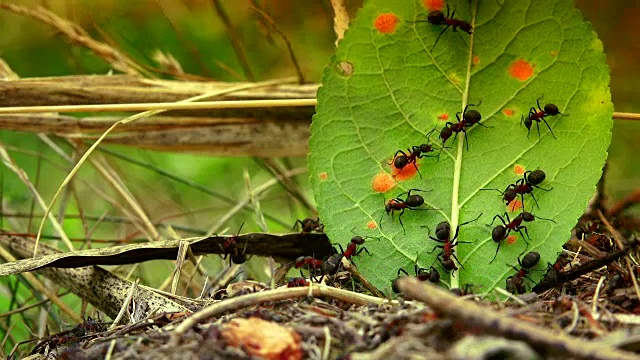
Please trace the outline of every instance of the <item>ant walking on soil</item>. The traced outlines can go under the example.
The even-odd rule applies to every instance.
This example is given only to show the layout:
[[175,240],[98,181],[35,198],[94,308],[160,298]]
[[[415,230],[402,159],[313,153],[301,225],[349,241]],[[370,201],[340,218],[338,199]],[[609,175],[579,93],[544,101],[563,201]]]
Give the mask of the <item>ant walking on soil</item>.
[[402,150],[398,150],[395,154],[393,158],[393,164],[395,168],[400,170],[399,174],[407,165],[412,164],[422,179],[422,176],[418,168],[417,163],[417,158],[430,157],[437,157],[438,161],[442,150],[442,147],[437,155],[429,156],[425,154],[435,151],[433,147],[429,144],[429,135],[436,129],[432,129],[427,135],[427,143],[416,146],[412,146],[412,149],[407,149],[406,153]]
[[443,268],[447,271],[457,270],[458,268],[453,260],[454,258],[463,269],[464,267],[457,258],[454,253],[454,247],[461,243],[471,243],[469,242],[464,242],[457,240],[460,227],[466,225],[479,219],[482,214],[481,212],[475,219],[462,223],[457,226],[453,237],[450,236],[451,232],[450,224],[445,221],[439,223],[436,227],[436,237],[429,236],[430,239],[443,244],[441,245],[437,245],[428,253],[431,253],[437,249],[442,249],[437,258],[440,262]]
[[[407,193],[407,197],[404,199],[400,198],[401,193],[398,197],[391,199],[385,203],[385,210],[386,214],[390,214],[393,216],[394,211],[400,211],[398,218],[404,232],[407,233],[402,222],[401,217],[404,213],[406,209],[413,210],[437,210],[435,209],[418,209],[416,208],[424,204],[424,198],[420,195],[412,194],[413,191],[423,191],[425,190],[414,189],[410,189]],[[381,225],[383,213],[380,219],[379,223]]]
[[337,244],[340,249],[340,252],[337,252],[327,258],[322,266],[323,274],[330,275],[334,275],[338,272],[343,258],[347,258],[353,262],[353,256],[357,256],[363,251],[367,253],[370,257],[372,255],[365,246],[361,246],[358,250],[358,246],[363,245],[365,241],[365,239],[370,237],[364,237],[356,235],[351,238],[350,242],[347,247],[345,251],[340,244]]
[[554,104],[546,104],[542,109],[539,102],[540,98],[536,100],[537,102],[538,109],[532,106],[527,117],[521,116],[521,124],[524,122],[526,128],[528,129],[527,138],[529,138],[531,128],[534,121],[536,122],[537,130],[540,138],[540,133],[539,124],[541,120],[543,121],[550,131],[555,140],[556,138],[549,124],[544,118],[548,116],[556,116],[554,115],[568,116],[560,112],[558,107]]
[[527,277],[529,270],[536,266],[539,262],[540,258],[540,254],[534,251],[526,254],[522,260],[518,257],[518,262],[521,268],[517,269],[516,267],[512,266],[517,272],[515,275],[509,276],[506,280],[506,290],[512,293],[516,294],[524,294],[526,290],[524,283],[524,279],[526,278],[533,282],[532,280]]
[[443,33],[449,28],[451,27],[454,32],[459,28],[461,30],[471,35],[473,31],[472,25],[468,22],[463,20],[455,19],[455,9],[450,15],[449,11],[449,7],[447,4],[447,14],[445,15],[442,11],[438,10],[431,11],[428,13],[427,20],[418,20],[415,22],[428,22],[433,25],[441,26],[443,25],[445,26],[439,34],[431,50],[432,52],[435,47]]
[[540,169],[532,171],[527,171],[523,174],[523,178],[516,181],[516,183],[508,185],[504,192],[497,189],[484,188],[479,190],[494,190],[499,192],[503,195],[503,199],[507,205],[516,198],[518,194],[521,195],[522,205],[524,209],[524,194],[531,194],[532,197],[538,208],[539,208],[538,202],[533,194],[533,189],[535,188],[550,192],[553,188],[547,189],[537,186],[545,180],[546,174]]
[[[515,231],[519,233],[526,244],[526,246],[522,253],[524,253],[528,248],[529,244],[527,239],[530,239],[527,228],[527,227],[521,224],[524,222],[532,222],[537,218],[530,212],[523,211],[512,220],[511,221],[507,212],[503,213],[504,218],[498,214],[492,220],[491,224],[487,224],[487,226],[491,226],[497,218],[504,224],[496,226],[492,231],[492,238],[494,242],[499,243],[493,259],[488,263],[491,264],[496,259],[500,246],[503,240],[507,239],[511,231]],[[555,223],[554,220],[546,218],[538,217],[538,219],[550,221]],[[524,230],[526,237],[523,235],[522,230]]]

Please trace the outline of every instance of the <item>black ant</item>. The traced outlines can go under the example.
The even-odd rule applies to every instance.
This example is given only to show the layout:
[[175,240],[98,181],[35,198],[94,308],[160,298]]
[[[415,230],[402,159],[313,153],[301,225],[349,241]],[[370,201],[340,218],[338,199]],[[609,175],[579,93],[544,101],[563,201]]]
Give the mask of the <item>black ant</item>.
[[482,117],[479,111],[475,110],[468,110],[468,106],[478,106],[482,103],[480,102],[477,104],[467,104],[464,109],[462,113],[462,120],[460,117],[460,112],[456,113],[457,123],[447,122],[445,127],[441,130],[440,134],[440,138],[444,146],[445,142],[455,133],[454,142],[460,132],[463,132],[465,135],[464,139],[467,151],[468,151],[468,143],[466,129],[467,128],[477,124],[484,127],[488,127],[488,126],[481,124],[480,121]]
[[440,26],[445,25],[445,26],[440,33],[437,38],[431,50],[432,52],[435,47],[443,33],[450,27],[452,28],[452,31],[457,31],[458,28],[463,31],[471,35],[473,31],[472,25],[468,22],[463,20],[455,19],[455,10],[449,15],[449,7],[447,4],[447,12],[446,16],[442,11],[438,10],[431,11],[428,13],[427,20],[419,20],[415,22],[429,22],[430,24]]
[[395,154],[393,160],[393,164],[395,168],[400,170],[400,173],[408,164],[413,164],[413,165],[420,176],[422,178],[421,174],[416,163],[418,158],[429,157],[437,157],[439,160],[442,149],[441,147],[440,151],[437,156],[429,156],[425,154],[435,151],[433,147],[429,144],[429,135],[436,129],[432,129],[427,135],[427,143],[416,146],[412,146],[412,149],[407,149],[407,154],[402,150],[398,150]]
[[325,275],[335,275],[338,271],[340,267],[343,256],[343,253],[340,252],[336,252],[327,258],[322,266],[322,269]]
[[[404,213],[406,209],[413,210],[437,210],[435,209],[415,209],[424,204],[424,198],[420,195],[412,194],[412,191],[424,191],[417,189],[410,189],[407,193],[406,199],[401,199],[399,196],[403,194],[400,194],[398,197],[391,199],[385,203],[385,210],[386,214],[390,214],[393,216],[393,211],[401,211],[398,218],[404,232],[406,233],[402,222],[401,217]],[[382,215],[379,222],[380,224],[382,220]]]
[[453,237],[450,236],[451,231],[449,222],[444,221],[439,223],[436,227],[436,237],[429,236],[429,238],[443,244],[441,245],[437,245],[428,253],[432,253],[437,248],[443,249],[437,257],[443,268],[447,271],[457,270],[458,268],[453,260],[454,258],[463,269],[464,267],[457,258],[454,253],[454,247],[461,243],[470,243],[468,242],[457,241],[459,231],[460,227],[475,221],[479,219],[482,214],[481,212],[475,219],[462,223],[457,226]]
[[471,284],[467,283],[461,288],[451,288],[449,291],[457,296],[461,297],[463,296],[472,295],[474,286]]
[[[489,262],[490,264],[496,259],[502,240],[505,240],[509,235],[511,231],[515,231],[519,233],[526,244],[526,248],[522,252],[526,251],[529,245],[527,239],[531,239],[526,226],[522,225],[523,222],[530,222],[534,221],[536,217],[530,212],[523,211],[512,220],[511,221],[507,212],[503,213],[506,218],[506,222],[502,216],[498,215],[494,216],[491,224],[487,224],[487,226],[491,226],[498,218],[503,224],[495,227],[492,231],[492,238],[494,242],[499,243],[493,259]],[[555,222],[554,220],[540,217],[537,218],[540,219]],[[526,239],[523,234],[522,229],[526,233]]]
[[555,140],[556,138],[550,126],[544,118],[548,116],[556,116],[554,115],[568,116],[560,112],[558,107],[554,104],[546,104],[542,109],[539,102],[540,99],[537,99],[537,103],[538,109],[532,106],[527,117],[521,116],[521,125],[523,121],[528,130],[527,137],[528,139],[530,134],[530,130],[534,121],[536,121],[537,130],[540,138],[540,133],[539,124],[541,120],[543,121],[550,131]]
[[324,225],[320,223],[319,218],[315,219],[311,218],[306,218],[302,220],[297,220],[292,229],[292,230],[296,230],[299,223],[302,233],[320,232],[324,232]]
[[308,285],[308,284],[307,280],[303,277],[293,277],[288,280],[287,287],[303,287]]
[[497,189],[492,189],[484,188],[480,190],[494,190],[499,192],[503,195],[503,199],[507,205],[516,198],[518,194],[521,195],[523,209],[524,207],[524,194],[531,194],[532,197],[538,208],[539,208],[537,200],[533,194],[533,189],[536,188],[546,191],[551,191],[552,189],[547,189],[537,186],[545,180],[546,174],[540,169],[532,171],[527,171],[523,174],[523,178],[516,181],[516,183],[508,185],[504,192]]
[[[518,272],[514,275],[510,276],[506,279],[506,289],[510,292],[516,294],[523,294],[527,291],[524,285],[524,279],[527,278],[528,279],[529,270],[534,267],[539,263],[540,258],[540,254],[534,251],[526,254],[522,259],[518,258],[518,262],[521,268],[522,269],[516,269],[518,268],[511,266]],[[532,281],[531,279],[528,280]]]
[[[418,280],[423,282],[428,280],[433,283],[439,283],[440,279],[440,274],[432,265],[430,269],[423,268],[419,268],[417,264],[414,265],[415,276]],[[397,277],[392,282],[392,289],[394,293],[398,293],[399,291],[397,287],[397,280],[401,277],[400,273],[404,273],[405,276],[410,276],[405,269],[398,269]]]
[[240,227],[237,233],[224,239],[221,245],[224,251],[223,261],[230,257],[230,264],[242,264],[247,261],[246,250],[247,243],[245,242],[244,248],[241,253],[237,245],[237,240],[239,233],[244,225],[244,221]]

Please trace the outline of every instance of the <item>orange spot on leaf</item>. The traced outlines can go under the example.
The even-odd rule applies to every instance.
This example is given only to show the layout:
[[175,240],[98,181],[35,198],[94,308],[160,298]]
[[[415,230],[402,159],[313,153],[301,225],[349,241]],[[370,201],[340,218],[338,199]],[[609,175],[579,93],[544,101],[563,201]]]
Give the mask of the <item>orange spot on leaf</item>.
[[508,71],[511,76],[521,81],[525,81],[529,79],[533,75],[534,71],[533,67],[530,63],[523,59],[519,59],[511,64]]
[[438,118],[439,120],[446,121],[449,119],[449,114],[447,113],[443,113],[438,116]]
[[507,244],[511,245],[515,243],[517,241],[517,237],[514,235],[509,235],[506,240]]
[[515,164],[513,170],[515,174],[519,175],[523,175],[525,171],[525,167],[521,165],[517,164]]
[[514,212],[523,208],[521,200],[517,199],[513,199],[507,206],[509,212]]
[[508,108],[504,108],[502,111],[504,115],[509,116],[513,116],[515,112],[514,111],[513,109]]
[[377,223],[374,221],[372,220],[368,222],[366,226],[370,229],[376,229],[377,227]]
[[441,10],[445,7],[445,1],[443,0],[424,0],[423,3],[426,9],[430,11]]
[[478,65],[480,63],[480,59],[479,56],[475,55],[474,55],[472,59],[473,65]]
[[416,163],[407,164],[404,168],[400,169],[396,168],[393,160],[390,165],[393,178],[398,181],[402,181],[410,179],[417,174],[417,168],[420,165]]
[[383,172],[378,174],[373,178],[372,185],[372,189],[376,192],[380,193],[384,193],[390,190],[396,186],[396,182],[392,176],[388,174]]
[[556,50],[554,50],[550,52],[550,55],[555,57],[556,56],[558,55],[558,51]]
[[322,172],[318,174],[319,179],[323,181],[327,180],[328,178],[328,174],[326,172]]
[[387,34],[395,31],[398,22],[398,18],[395,14],[389,13],[384,13],[386,14],[381,14],[376,18],[374,22],[374,26],[379,32]]

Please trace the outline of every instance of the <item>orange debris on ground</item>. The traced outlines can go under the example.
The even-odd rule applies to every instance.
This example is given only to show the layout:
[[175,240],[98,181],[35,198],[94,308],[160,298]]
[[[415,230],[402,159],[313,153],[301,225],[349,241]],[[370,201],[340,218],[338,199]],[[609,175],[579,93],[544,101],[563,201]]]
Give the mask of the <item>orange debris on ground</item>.
[[298,333],[291,329],[272,322],[266,321],[259,318],[250,318],[246,319],[235,319],[224,325],[223,326],[221,332],[222,337],[229,346],[242,348],[248,355],[273,360],[295,360],[302,359],[303,352],[300,345],[301,339]]
[[395,14],[389,13],[384,13],[386,14],[381,14],[376,18],[374,22],[374,26],[379,32],[387,34],[395,31],[397,24],[399,20]]
[[387,192],[396,186],[396,182],[392,176],[387,173],[383,172],[377,174],[373,179],[372,184],[372,188],[375,192],[382,193]]
[[508,72],[511,76],[521,81],[525,81],[532,77],[534,73],[533,67],[530,63],[523,59],[519,59],[510,65]]

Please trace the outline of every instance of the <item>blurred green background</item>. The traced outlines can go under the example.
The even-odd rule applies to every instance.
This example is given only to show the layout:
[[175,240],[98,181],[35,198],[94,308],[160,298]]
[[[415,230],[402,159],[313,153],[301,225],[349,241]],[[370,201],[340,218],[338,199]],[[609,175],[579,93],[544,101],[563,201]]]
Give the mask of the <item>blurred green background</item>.
[[[249,78],[237,58],[227,32],[211,0],[148,0],[126,1],[98,0],[72,1],[23,0],[12,3],[27,6],[44,6],[60,16],[79,24],[95,38],[107,42],[144,64],[156,67],[152,57],[156,50],[173,55],[186,72],[221,81],[245,80]],[[247,6],[253,2],[271,16],[281,31],[289,38],[307,81],[317,83],[334,47],[333,14],[329,0],[290,0],[230,1],[219,1],[239,34],[253,78],[258,81],[296,75],[282,40],[261,22],[261,17]],[[0,10],[0,55],[20,77],[38,77],[77,74],[107,74],[112,68],[85,48],[70,44],[50,27],[35,20]],[[185,227],[182,231],[175,229],[182,236],[195,236],[209,228],[234,205],[186,185],[102,152],[119,174],[152,220]],[[603,41],[612,76],[611,87],[616,111],[640,113],[639,88],[634,80],[640,78],[640,42],[636,41],[639,31],[636,25],[640,12],[636,1],[579,0],[575,2]],[[219,158],[203,155],[175,154],[110,146],[109,150],[132,158],[196,183],[232,199],[241,199],[247,192],[243,177],[245,168],[254,187],[273,177],[257,158]],[[142,237],[131,224],[98,219],[105,216],[122,217],[119,210],[98,196],[87,184],[97,184],[109,195],[120,198],[87,163],[76,177],[75,192],[67,204],[64,227],[70,237],[78,239],[74,244],[78,248],[86,247],[83,240],[89,237],[94,240],[132,239]],[[0,138],[17,164],[25,170],[47,202],[71,167],[35,134],[0,131]],[[608,202],[612,203],[626,196],[640,185],[640,170],[636,156],[640,149],[640,122],[615,121],[606,184]],[[2,184],[2,228],[16,232],[35,233],[41,217],[30,218],[31,213],[42,214],[24,185],[12,171],[2,165],[0,172]],[[313,215],[277,186],[261,200],[262,211],[279,220],[266,220],[270,232],[288,232],[296,219]],[[0,338],[5,339],[4,350],[7,354],[16,342],[32,337],[38,327],[39,307],[17,315],[0,317]],[[0,314],[41,299],[21,277],[9,276],[0,279]],[[173,261],[153,261],[136,267],[131,278],[140,277],[143,284],[157,287],[172,273]],[[244,221],[243,232],[261,231],[252,212],[243,212],[227,224],[229,233],[235,233]],[[72,327],[56,307],[47,305],[43,306],[52,333]],[[264,261],[255,259],[247,272],[263,279],[267,274]],[[287,168],[305,166],[305,158],[276,159]],[[223,265],[211,255],[204,263],[211,276]],[[294,179],[312,202],[306,174]],[[346,1],[350,15],[354,16],[361,1]],[[80,313],[80,300],[66,295],[66,300]],[[69,155],[72,147],[57,139],[55,143]],[[76,217],[80,210],[88,220],[85,224]],[[129,268],[115,269],[120,274],[128,274]],[[44,234],[56,234],[48,224]],[[187,288],[188,296],[198,296]],[[85,314],[93,314],[90,306]],[[95,241],[92,246],[103,246]]]

